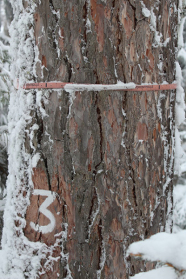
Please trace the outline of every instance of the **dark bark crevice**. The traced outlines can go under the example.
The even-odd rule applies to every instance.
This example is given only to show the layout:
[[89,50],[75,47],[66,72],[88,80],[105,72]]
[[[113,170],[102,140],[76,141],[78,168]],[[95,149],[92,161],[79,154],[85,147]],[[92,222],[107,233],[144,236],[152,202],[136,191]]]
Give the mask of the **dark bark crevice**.
[[103,249],[102,245],[103,247],[103,243],[102,228],[102,219],[100,219],[98,226],[98,242],[99,240],[98,245],[98,250],[97,248],[98,257],[98,265],[97,270],[100,270],[102,261],[102,253]]
[[68,82],[70,82],[72,77],[72,65],[68,58],[67,54],[63,59],[67,67],[68,77]]
[[134,203],[137,208],[137,202],[136,193],[135,184],[133,180],[133,189],[132,190]]
[[[39,226],[40,213],[39,209],[40,205],[40,197],[38,194],[37,204],[38,210],[38,214],[36,224],[38,224]],[[41,242],[42,234],[41,232],[37,232],[38,234],[38,238],[37,236],[39,242],[40,240]]]
[[83,12],[84,26],[84,34],[83,32],[85,44],[87,44],[87,30],[86,23],[88,15],[88,8],[87,4],[88,6],[87,0],[85,0],[85,4],[83,6]]
[[112,9],[115,8],[116,4],[116,0],[113,0],[112,3]]
[[133,11],[134,19],[133,21],[134,25],[134,30],[136,30],[136,28],[138,21],[136,15],[136,8],[130,1],[130,0],[128,2],[131,7]]
[[103,153],[103,140],[104,142],[103,133],[102,124],[101,111],[98,104],[99,103],[98,94],[96,94],[96,99],[95,104],[96,106],[97,118],[99,129],[100,142],[99,144],[100,158],[100,162],[95,166],[94,175],[98,174],[97,173],[97,170],[99,166],[100,166],[103,161],[104,154]]
[[[35,117],[34,118],[39,128],[38,127],[36,135],[37,141],[37,145],[36,149],[40,149],[41,147],[42,140],[44,131],[44,125],[40,110],[38,108],[35,113]],[[34,105],[36,105],[36,92],[34,92]],[[43,101],[41,101],[41,105],[44,110],[45,108],[45,106]]]
[[43,158],[43,159],[45,166],[45,170],[47,177],[49,191],[51,191],[51,187],[50,176],[49,169],[48,165],[47,158]]

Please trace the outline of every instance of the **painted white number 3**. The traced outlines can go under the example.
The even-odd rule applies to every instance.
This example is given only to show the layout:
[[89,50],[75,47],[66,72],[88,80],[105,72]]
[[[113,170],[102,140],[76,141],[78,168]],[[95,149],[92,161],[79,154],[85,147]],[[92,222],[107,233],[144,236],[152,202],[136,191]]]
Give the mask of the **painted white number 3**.
[[30,224],[31,228],[44,234],[49,233],[53,231],[55,227],[56,221],[54,215],[46,208],[55,200],[56,196],[55,193],[50,191],[37,189],[34,189],[33,194],[34,195],[36,195],[47,196],[47,197],[44,202],[43,202],[39,208],[39,212],[40,212],[47,217],[50,221],[50,222],[48,225],[44,226],[39,226],[38,224],[36,225],[32,222],[30,222]]

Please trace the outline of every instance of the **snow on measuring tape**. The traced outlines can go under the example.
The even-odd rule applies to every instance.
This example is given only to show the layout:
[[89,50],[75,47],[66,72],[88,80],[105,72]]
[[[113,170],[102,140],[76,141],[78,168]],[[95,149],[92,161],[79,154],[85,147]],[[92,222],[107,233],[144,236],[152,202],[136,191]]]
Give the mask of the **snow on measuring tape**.
[[[59,89],[79,91],[110,91],[108,90],[115,91],[120,91],[118,90],[125,91],[148,91],[169,90],[173,90],[177,87],[176,83],[170,84],[160,84],[162,85],[154,84],[149,84],[137,85],[133,83],[129,83],[125,84],[121,82],[119,82],[116,84],[77,84],[73,83],[55,82],[26,83],[24,86],[19,86],[19,80],[16,80],[16,84],[13,85],[18,89],[21,88],[26,89]],[[40,226],[39,224],[35,224],[34,222],[30,222],[30,227],[34,230],[41,233],[45,234],[50,233],[54,230],[56,223],[55,218],[51,211],[47,208],[52,204],[56,197],[56,193],[46,190],[38,189],[34,189],[33,195],[44,196],[46,197],[45,201],[41,204],[39,208],[39,212],[49,219],[49,224],[44,226]]]
[[[71,83],[59,82],[55,81],[57,82],[49,82],[29,83],[24,84],[26,85],[21,86],[22,88],[27,90],[30,89],[62,89],[66,90],[83,91],[110,91],[108,90],[115,91],[156,91],[173,90],[177,87],[176,83],[168,84],[151,84],[137,85],[134,83],[126,83],[119,82],[116,84],[81,84]],[[19,89],[19,81],[17,81],[16,86],[15,84],[16,89]]]

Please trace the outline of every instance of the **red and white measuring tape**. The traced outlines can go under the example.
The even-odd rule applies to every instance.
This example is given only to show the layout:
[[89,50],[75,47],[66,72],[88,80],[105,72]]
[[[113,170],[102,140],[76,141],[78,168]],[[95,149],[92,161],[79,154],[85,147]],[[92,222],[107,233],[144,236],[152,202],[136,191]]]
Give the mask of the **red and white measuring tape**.
[[[116,84],[78,84],[74,83],[56,82],[41,82],[37,83],[27,83],[21,87],[24,89],[62,89],[66,90],[87,91],[110,91],[108,90],[116,91],[120,90],[121,91],[158,91],[173,90],[177,87],[176,83],[168,84],[155,84],[137,85],[133,83],[129,83],[125,84],[121,82],[120,82]],[[19,83],[18,81],[15,87],[16,87],[17,90],[19,87]]]

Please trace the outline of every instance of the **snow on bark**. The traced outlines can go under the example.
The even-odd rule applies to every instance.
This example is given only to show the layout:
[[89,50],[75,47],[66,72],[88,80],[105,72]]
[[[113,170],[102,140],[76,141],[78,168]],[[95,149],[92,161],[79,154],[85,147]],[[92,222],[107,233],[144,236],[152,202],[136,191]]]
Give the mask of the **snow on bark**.
[[[141,241],[131,244],[129,248],[128,253],[132,255],[136,255],[136,257],[140,257],[140,256],[144,259],[152,261],[159,261],[164,264],[171,266],[173,270],[177,270],[181,274],[186,274],[185,253],[186,255],[186,242],[184,241],[186,237],[186,231],[184,230],[183,230],[175,234],[171,234],[163,232],[158,234],[153,235],[150,239],[146,239],[145,241]],[[147,278],[151,278],[149,272],[149,277]]]
[[[24,90],[20,88],[19,90],[12,90],[10,95],[9,116],[9,122],[8,126],[9,132],[9,174],[7,184],[7,198],[4,216],[4,224],[2,244],[2,249],[0,252],[1,261],[0,274],[0,278],[5,279],[21,279],[26,278],[35,279],[40,269],[41,260],[46,258],[48,252],[47,245],[43,243],[30,241],[25,237],[24,230],[26,223],[25,217],[27,209],[30,203],[30,199],[33,189],[32,172],[33,166],[37,164],[39,157],[31,142],[32,138],[32,134],[38,127],[33,123],[32,114],[36,106],[34,91],[30,90],[26,96]],[[12,1],[14,13],[14,19],[10,27],[11,41],[10,41],[13,60],[11,75],[12,80],[19,76],[20,83],[23,84],[29,80],[34,80],[33,69],[35,55],[34,50],[34,40],[33,17],[35,6],[34,1],[28,1],[23,4],[23,0]],[[30,139],[31,152],[27,149],[27,145],[25,141],[26,137]],[[27,130],[28,126],[30,126],[30,130]]]
[[185,102],[185,95],[184,91],[182,87],[182,74],[180,65],[179,65],[177,61],[176,65],[177,85],[176,103],[175,106],[175,119],[176,123],[175,136],[175,141],[176,139],[175,146],[175,167],[174,165],[175,174],[180,175],[181,173],[181,166],[183,166],[185,160],[184,159],[184,151],[181,145],[181,142],[179,130],[178,130],[181,123],[183,123],[185,119],[185,107],[186,109]]
[[[175,187],[174,192],[175,201],[174,228],[174,234],[164,233],[159,233],[144,241],[140,241],[132,244],[129,246],[128,253],[136,257],[139,257],[151,261],[159,261],[163,267],[157,269],[146,273],[140,273],[131,278],[139,279],[142,278],[182,278],[182,279],[186,278],[186,274],[185,255],[186,251],[185,238],[185,231],[180,229],[185,227],[185,217],[184,198],[183,196],[185,191],[183,186],[180,185]],[[164,191],[166,188],[172,177],[168,175],[172,173],[174,166],[174,173],[178,175],[185,169],[184,158],[184,151],[181,145],[180,133],[178,129],[180,125],[185,119],[185,94],[182,85],[183,85],[181,67],[183,61],[181,61],[180,55],[184,55],[184,51],[181,50],[178,55],[178,58],[180,65],[176,62],[176,74],[177,86],[175,108],[175,116],[170,114],[170,125],[171,129],[174,129],[174,117],[175,119],[175,133],[172,134],[172,147],[171,158],[169,165],[166,166],[167,159],[170,155],[170,151],[167,148],[166,132],[162,126],[163,135],[165,140],[165,152],[164,156],[165,160],[164,162],[167,170],[167,180],[164,186]],[[180,26],[178,36],[178,42],[180,48],[184,47],[183,32],[185,19],[183,19]],[[167,202],[168,200],[168,210],[172,210],[172,205],[171,197],[168,192]],[[172,218],[169,218],[167,224],[169,228],[172,222]],[[178,14],[180,14],[180,7],[182,7],[182,1],[180,1],[179,6]],[[161,108],[158,112],[161,119]]]

